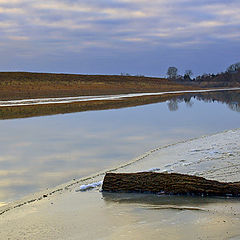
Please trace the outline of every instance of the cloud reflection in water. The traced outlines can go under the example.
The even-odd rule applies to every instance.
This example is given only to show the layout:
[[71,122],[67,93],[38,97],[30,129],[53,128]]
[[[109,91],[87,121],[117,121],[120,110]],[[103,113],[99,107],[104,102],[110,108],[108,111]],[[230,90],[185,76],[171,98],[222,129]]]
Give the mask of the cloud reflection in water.
[[112,167],[127,161],[153,148],[183,139],[195,137],[232,128],[239,128],[239,113],[231,110],[224,105],[216,102],[208,103],[192,98],[193,105],[191,109],[182,101],[178,101],[178,111],[168,111],[167,103],[160,103],[131,108],[120,109],[116,110],[96,111],[46,117],[0,121],[0,129],[1,133],[0,140],[0,201],[9,201],[38,190],[57,185],[66,181],[95,173],[100,170]]

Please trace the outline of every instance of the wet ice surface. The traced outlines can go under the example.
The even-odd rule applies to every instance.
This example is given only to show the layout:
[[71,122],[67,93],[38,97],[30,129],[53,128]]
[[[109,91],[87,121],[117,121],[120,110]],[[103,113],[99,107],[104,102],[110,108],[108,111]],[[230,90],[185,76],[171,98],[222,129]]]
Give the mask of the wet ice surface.
[[[114,239],[126,240],[131,239],[171,240],[200,239],[204,240],[211,239],[215,240],[240,239],[240,198],[195,197],[171,196],[144,194],[101,193],[99,184],[105,174],[98,174],[90,179],[80,182],[78,186],[72,186],[56,195],[46,197],[42,200],[13,209],[0,216],[0,235],[5,239],[88,239],[92,240],[97,239],[109,240]],[[240,161],[239,145],[240,129],[237,129],[174,144],[152,150],[124,165],[120,166],[112,171],[119,172],[158,171],[178,172],[199,175],[208,178],[226,181],[239,181],[239,165]],[[94,186],[98,187],[88,191],[72,191]]]
[[[144,194],[102,193],[106,209],[112,209],[113,221],[108,227],[114,226],[116,220],[121,226],[115,226],[113,236],[109,233],[102,239],[113,239],[112,236],[118,239],[129,239],[133,238],[144,239],[212,239],[220,240],[231,239],[240,239],[240,198],[197,197],[171,196]],[[216,134],[181,142],[152,150],[133,160],[131,164],[120,167],[113,172],[135,172],[142,171],[173,172],[189,174],[200,176],[210,179],[222,181],[240,181],[240,144],[238,140],[240,139],[240,129],[235,129]],[[118,218],[122,216],[127,224],[122,226]]]
[[[23,119],[5,120],[0,120],[0,183],[0,202],[9,202],[20,198],[28,194],[50,188],[71,180],[94,174],[99,171],[121,164],[150,149],[187,139],[239,127],[240,118],[238,102],[233,105],[237,108],[232,109],[229,104],[238,101],[239,91],[228,91],[224,92],[217,92],[212,95],[208,93],[207,98],[189,95],[164,103],[159,103],[130,108],[126,108],[115,110],[93,111],[44,117],[39,117]],[[160,168],[159,161],[142,169]],[[172,158],[168,162],[161,158],[164,163],[161,167],[163,171],[165,165],[172,164]],[[216,98],[224,102],[211,101]]]
[[[33,183],[35,176],[39,176],[35,182],[45,181],[50,184],[49,178],[43,173],[47,170],[40,168],[44,165],[49,170],[51,161],[47,161],[51,152],[47,152],[45,158],[40,154],[46,152],[47,146],[52,152],[54,142],[61,136],[62,145],[56,144],[55,149],[61,149],[65,154],[67,149],[72,154],[70,139],[75,143],[79,142],[83,136],[83,130],[76,127],[86,128],[85,122],[89,123],[93,119],[93,133],[100,129],[98,133],[102,138],[95,138],[97,147],[105,139],[110,139],[105,145],[107,150],[113,152],[109,157],[111,163],[116,158],[117,146],[121,146],[119,152],[126,153],[126,149],[132,149],[136,146],[135,152],[141,153],[154,146],[162,146],[148,152],[125,164],[120,161],[116,161],[117,166],[113,172],[163,171],[186,173],[223,181],[240,181],[239,172],[240,157],[239,152],[239,145],[240,129],[232,130],[191,140],[180,140],[216,132],[229,128],[239,127],[239,116],[237,112],[226,111],[224,107],[214,103],[210,109],[211,104],[203,104],[192,110],[186,109],[180,114],[163,111],[164,104],[151,105],[146,108],[137,108],[118,111],[102,112],[105,117],[100,119],[101,113],[91,113],[87,119],[84,114],[69,115],[76,120],[76,124],[67,117],[64,121],[65,125],[60,124],[56,131],[52,131],[60,122],[58,118],[36,118],[28,120],[2,121],[1,136],[2,134],[1,155],[8,149],[10,154],[17,146],[5,144],[19,137],[19,144],[34,142],[34,138],[25,139],[31,122],[34,128],[38,126],[36,134],[38,140],[41,132],[47,135],[34,146],[40,146],[41,141],[47,144],[39,152],[32,146],[26,149],[35,154],[29,156],[29,162],[25,154],[21,156],[23,160],[20,165],[25,167],[33,164],[37,171],[23,171],[24,177],[32,173],[27,183]],[[161,239],[165,240],[210,239],[218,240],[235,239],[240,239],[240,198],[219,198],[163,196],[140,194],[101,194],[99,185],[104,176],[104,172],[97,174],[94,169],[94,176],[89,179],[81,180],[77,183],[72,182],[57,188],[61,190],[38,200],[33,202],[31,197],[0,216],[0,238],[5,239],[104,239],[120,239],[124,240],[133,239]],[[142,132],[144,141],[138,142],[133,138],[134,145],[125,138],[117,142],[121,135],[115,133],[112,137],[102,134],[117,129],[121,132],[126,131],[126,136],[133,136],[132,129],[137,126],[136,133]],[[81,149],[77,143],[73,148],[78,150],[93,153],[93,141],[92,137],[88,148],[84,137],[81,142],[85,143]],[[16,166],[17,160],[11,161],[2,157],[2,166]],[[71,166],[70,158],[63,155],[64,162],[63,171],[64,175],[67,167]],[[107,155],[95,162],[105,168],[110,164],[104,164]],[[38,165],[33,156],[38,154],[40,159],[45,159],[44,164]],[[29,127],[16,132],[18,123],[21,127],[24,123]],[[67,138],[63,138],[63,132],[68,134],[72,127],[75,135],[67,135]],[[55,171],[60,162],[53,161],[52,166]],[[84,164],[90,162],[86,155],[83,155]],[[73,168],[79,173],[78,164],[72,164]],[[158,142],[150,142],[149,136],[154,137]],[[130,159],[135,154],[128,154],[126,159]],[[11,139],[11,130],[17,133]],[[97,125],[100,120],[107,125]],[[76,162],[80,163],[80,158],[77,154]],[[86,189],[93,189],[88,191],[75,191],[82,189]],[[168,135],[164,134],[165,130],[173,134]],[[166,141],[166,136],[171,136],[170,141]],[[18,178],[13,184],[22,182]],[[9,173],[16,175],[17,170]],[[138,124],[139,120],[143,120],[143,124]],[[113,118],[112,113],[119,113]],[[125,143],[129,148],[122,148]],[[123,111],[127,117],[123,119]],[[125,127],[133,119],[133,123]],[[60,179],[60,174],[56,174],[57,178]],[[8,187],[10,186],[9,182],[5,181]],[[5,205],[1,210],[9,207]],[[158,141],[163,138],[163,143]],[[2,170],[1,175],[6,174]],[[49,128],[40,127],[45,125]],[[114,125],[110,128],[112,121]],[[18,146],[23,149],[23,145]],[[21,155],[17,152],[16,156]]]
[[152,166],[158,166],[160,172],[174,172],[200,176],[211,179],[222,181],[240,181],[240,129],[236,129],[213,135],[207,136],[176,144],[169,145],[169,146],[153,150],[140,157],[140,160],[136,160],[136,162],[124,170],[131,172],[135,168],[139,171],[143,171]]
[[[237,140],[240,139],[240,129],[235,129],[212,135],[206,136],[169,145],[151,150],[127,163],[119,166],[114,169],[106,170],[113,172],[139,172],[143,171],[164,172],[173,173],[171,172],[193,175],[200,176],[209,179],[227,182],[240,182],[240,142]],[[82,190],[101,186],[100,182],[93,182],[97,179],[98,180],[103,177],[103,175],[91,178],[92,183],[88,183],[82,186]]]
[[[221,181],[240,181],[240,142],[237,140],[240,139],[240,130],[231,130],[224,133],[202,138],[183,144],[179,150],[177,146],[170,151],[170,154],[175,151],[179,152],[176,157],[178,157],[178,161],[174,164],[165,170],[171,172],[178,172],[195,175],[202,176],[209,179],[213,179]],[[186,147],[190,143],[191,149]]]

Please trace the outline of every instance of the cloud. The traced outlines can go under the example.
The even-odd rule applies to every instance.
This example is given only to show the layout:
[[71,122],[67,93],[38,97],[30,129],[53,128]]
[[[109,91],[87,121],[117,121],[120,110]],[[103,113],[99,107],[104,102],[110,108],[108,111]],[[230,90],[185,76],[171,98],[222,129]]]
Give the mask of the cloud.
[[[26,17],[16,17],[15,25],[22,21],[26,27],[29,26],[35,34],[40,27],[38,38],[40,40],[45,37],[41,27],[45,27],[45,33],[53,31],[66,31],[65,38],[75,41],[74,37],[77,31],[79,36],[88,32],[92,37],[92,41],[96,42],[98,39],[108,41],[110,37],[113,44],[118,36],[118,41],[122,41],[123,45],[130,40],[139,40],[151,43],[158,41],[162,44],[161,39],[166,38],[176,41],[179,36],[184,35],[189,38],[193,38],[195,34],[200,35],[200,33],[205,34],[206,32],[211,33],[212,30],[220,27],[225,27],[229,25],[236,24],[236,21],[227,22],[222,18],[231,16],[235,20],[239,18],[234,6],[229,3],[227,9],[225,4],[196,4],[192,1],[188,0],[154,1],[111,1],[107,4],[101,4],[97,1],[49,1],[45,3],[25,0],[25,1],[15,1],[17,7],[13,8],[6,6],[7,1],[0,1],[6,3],[0,9],[4,14],[17,15],[25,10],[20,8],[23,4],[26,8],[26,12],[33,13]],[[27,36],[24,29],[19,27],[19,32],[23,31],[22,35]],[[80,43],[85,40],[79,37]],[[30,39],[32,34],[28,31]],[[109,23],[113,26],[109,29]],[[195,39],[189,39],[192,43]],[[204,13],[204,17],[199,16]],[[204,34],[200,38],[204,39]],[[86,44],[87,47],[92,44]],[[10,27],[8,23],[1,23],[6,24]],[[114,22],[111,20],[119,20]],[[101,43],[99,47],[103,47]],[[71,30],[75,33],[70,33]],[[125,36],[122,36],[124,32]]]
[[28,171],[21,169],[17,169],[19,170],[0,170],[0,175],[1,179],[3,177],[11,177],[9,176],[14,177],[23,177],[27,172]]
[[0,45],[5,47],[0,51],[8,56],[7,51],[14,51],[15,56],[21,58],[29,57],[41,59],[50,55],[63,56],[78,53],[89,55],[89,51],[103,53],[108,56],[120,53],[140,52],[150,50],[157,52],[160,49],[189,49],[199,47],[205,48],[221,40],[223,44],[236,44],[239,40],[238,36],[240,23],[240,17],[239,13],[240,5],[239,1],[235,0],[231,0],[227,2],[223,0],[202,1],[184,0],[147,0],[93,0],[89,1],[85,0],[75,0],[77,1],[65,0],[36,1],[30,0],[11,0],[13,1],[0,0],[0,28],[1,40]]
[[0,7],[0,13],[3,14],[23,14],[25,12],[24,9],[16,8],[6,8]]
[[131,42],[142,42],[147,41],[143,38],[123,38],[124,41]]
[[0,22],[0,28],[2,31],[6,29],[7,31],[9,28],[13,28],[17,26],[18,25],[13,22],[9,21],[3,21],[5,22]]
[[29,40],[29,37],[25,36],[9,36],[7,37],[11,40],[18,41],[25,41]]

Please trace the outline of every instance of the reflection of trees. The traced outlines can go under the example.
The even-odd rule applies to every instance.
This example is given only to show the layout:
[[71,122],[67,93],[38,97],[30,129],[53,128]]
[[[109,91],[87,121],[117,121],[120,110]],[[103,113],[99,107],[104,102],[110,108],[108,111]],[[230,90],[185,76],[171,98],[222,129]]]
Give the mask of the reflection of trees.
[[229,103],[228,106],[231,110],[235,111],[240,112],[240,104],[234,103]]
[[188,96],[184,97],[184,102],[185,102],[187,107],[192,107],[194,103],[191,101],[191,97],[193,96]]
[[178,109],[178,104],[177,99],[173,99],[171,100],[167,103],[168,105],[169,110],[172,111],[177,111]]
[[192,107],[194,103],[192,102],[194,101],[191,101],[192,96],[188,94],[189,95],[183,95],[176,98],[176,97],[168,101],[168,109],[171,111],[177,111],[179,108],[178,103],[185,102],[186,106],[188,107]]
[[203,101],[207,103],[218,102],[224,103],[228,105],[229,109],[233,110],[234,111],[240,112],[240,91],[223,91],[219,92],[215,92],[195,93],[189,93],[181,95],[177,97],[176,96],[167,102],[170,111],[177,111],[179,107],[178,108],[178,103],[185,102],[186,106],[188,107],[192,107],[194,103],[191,99],[196,99],[199,101]]
[[192,101],[187,101],[189,102],[185,102],[187,107],[191,107],[190,108],[193,106],[194,102]]
[[219,92],[213,92],[197,94],[196,97],[199,100],[201,100],[205,102],[211,102],[218,101],[216,102],[226,103],[231,110],[235,111],[240,112],[240,92],[238,91],[223,91]]

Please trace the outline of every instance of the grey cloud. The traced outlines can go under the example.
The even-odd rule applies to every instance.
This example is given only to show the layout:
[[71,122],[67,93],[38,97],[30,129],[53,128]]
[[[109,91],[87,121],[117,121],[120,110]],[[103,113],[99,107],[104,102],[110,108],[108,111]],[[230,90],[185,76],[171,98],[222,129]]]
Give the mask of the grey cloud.
[[0,33],[2,37],[0,45],[6,47],[0,50],[2,53],[7,52],[12,53],[20,58],[25,57],[35,58],[41,56],[46,58],[49,54],[58,55],[80,53],[86,53],[98,50],[106,53],[110,56],[113,51],[121,51],[126,53],[143,51],[146,47],[151,50],[160,51],[159,49],[169,48],[170,49],[204,47],[221,42],[227,44],[239,41],[239,31],[240,19],[238,11],[240,8],[240,4],[238,0],[223,1],[225,0],[211,1],[203,0],[198,2],[191,0],[171,0],[167,1],[159,0],[152,1],[146,0],[113,0],[109,1],[105,0],[101,1],[97,0],[80,0],[76,1],[64,0],[39,1],[27,0],[12,0],[11,2],[4,0],[0,0]]

